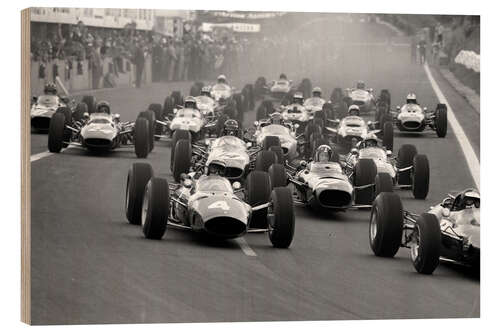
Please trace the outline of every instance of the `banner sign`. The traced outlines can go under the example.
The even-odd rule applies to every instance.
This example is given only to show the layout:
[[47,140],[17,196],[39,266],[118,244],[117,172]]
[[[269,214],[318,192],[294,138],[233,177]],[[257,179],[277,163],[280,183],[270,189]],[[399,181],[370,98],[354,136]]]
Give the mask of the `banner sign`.
[[252,24],[236,22],[232,23],[213,23],[203,22],[201,26],[201,30],[205,32],[208,32],[213,31],[214,28],[225,28],[230,29],[236,32],[255,33],[261,32],[260,31],[260,24]]
[[215,11],[213,12],[211,11],[207,13],[209,14],[218,17],[222,17],[240,19],[264,19],[273,18],[285,15],[287,13],[285,12],[242,12],[220,11]]

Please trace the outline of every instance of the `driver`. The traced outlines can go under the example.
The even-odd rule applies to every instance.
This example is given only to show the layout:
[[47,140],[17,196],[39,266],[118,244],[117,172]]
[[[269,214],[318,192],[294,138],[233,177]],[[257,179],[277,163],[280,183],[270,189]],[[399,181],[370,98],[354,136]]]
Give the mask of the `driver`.
[[303,105],[304,99],[302,92],[297,92],[293,95],[292,104],[296,104]]
[[202,86],[201,92],[201,96],[204,96],[211,97],[210,92],[211,90],[209,86],[204,86],[203,88]]
[[184,102],[184,108],[187,109],[197,109],[197,105],[196,100],[194,97],[190,96],[187,96]]
[[287,80],[287,76],[283,73],[281,73],[279,77],[280,80]]
[[359,146],[359,148],[363,148],[378,147],[378,143],[379,141],[375,134],[371,133],[373,134],[370,134],[362,141],[358,144]]
[[457,195],[453,205],[452,210],[457,211],[467,209],[476,208],[480,208],[480,195],[478,191],[474,189],[466,189]]
[[406,98],[406,103],[409,104],[418,104],[417,101],[417,99],[416,94],[412,93],[409,93]]
[[217,84],[227,84],[227,80],[225,75],[222,74],[218,76],[217,79]]
[[316,150],[314,157],[314,162],[326,163],[332,161],[333,161],[333,151],[331,147],[327,145],[320,145]]
[[96,108],[96,112],[98,113],[102,113],[111,114],[111,111],[109,102],[105,101],[101,101],[97,103]]
[[239,125],[237,121],[232,119],[229,119],[225,121],[224,126],[222,131],[221,136],[231,136],[240,137],[240,132]]
[[47,95],[57,95],[57,88],[55,84],[51,82],[48,82],[44,87],[44,94]]
[[207,176],[208,175],[217,175],[223,177],[225,176],[225,163],[222,161],[213,160],[208,166]]
[[312,90],[312,96],[314,97],[321,98],[322,96],[322,89],[319,87],[314,87]]
[[351,116],[360,116],[360,109],[358,105],[354,105],[354,104],[350,106],[348,110],[348,115]]
[[282,125],[283,123],[282,118],[280,113],[276,112],[270,115],[271,124],[273,124]]
[[360,81],[357,82],[356,87],[358,89],[365,90],[366,86],[364,82],[360,80]]

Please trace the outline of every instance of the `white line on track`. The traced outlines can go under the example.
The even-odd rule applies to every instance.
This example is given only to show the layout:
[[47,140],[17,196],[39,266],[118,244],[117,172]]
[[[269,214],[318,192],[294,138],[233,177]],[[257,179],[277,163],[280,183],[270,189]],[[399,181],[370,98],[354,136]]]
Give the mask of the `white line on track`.
[[471,144],[466,135],[463,129],[456,118],[454,113],[451,107],[446,98],[440,89],[437,83],[433,77],[426,62],[424,66],[425,71],[433,89],[437,97],[440,102],[446,104],[448,109],[448,121],[451,126],[461,148],[463,152],[467,163],[476,186],[479,190],[480,186],[480,163],[478,158],[473,149]]
[[241,248],[245,255],[253,257],[256,257],[257,255],[251,248],[243,237],[239,237],[241,238],[237,238],[236,241]]
[[[50,151],[46,151],[44,152],[38,153],[30,156],[30,162],[34,162],[49,156],[53,155],[55,153],[48,152]],[[66,148],[62,148],[64,149],[61,149],[61,153],[62,152],[67,149]]]

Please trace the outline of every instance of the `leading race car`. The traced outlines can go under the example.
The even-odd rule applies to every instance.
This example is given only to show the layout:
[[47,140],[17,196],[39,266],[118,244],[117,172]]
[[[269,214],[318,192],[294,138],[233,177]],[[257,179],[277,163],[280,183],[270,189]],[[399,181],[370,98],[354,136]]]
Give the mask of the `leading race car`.
[[379,173],[385,173],[390,176],[394,185],[400,189],[411,189],[415,198],[420,199],[426,199],[429,189],[430,168],[427,156],[422,154],[418,154],[415,146],[408,144],[402,145],[398,152],[397,158],[392,157],[392,151],[388,150],[380,144],[379,140],[375,136],[371,136],[366,139],[358,143],[345,158],[345,166],[346,173],[350,176],[355,175],[357,166],[371,159],[375,164]]
[[343,210],[353,208],[371,207],[371,202],[375,196],[369,198],[360,191],[373,187],[373,195],[385,191],[392,191],[392,179],[386,175],[378,174],[374,163],[363,164],[358,169],[352,182],[344,172],[339,160],[339,156],[325,143],[316,148],[313,160],[308,163],[302,161],[297,169],[288,164],[284,165],[273,164],[269,169],[272,186],[285,186],[290,182],[294,184],[297,202],[305,204],[316,210],[326,209],[331,210]]
[[480,263],[480,196],[478,191],[474,189],[467,189],[455,195],[450,194],[440,203],[421,215],[411,213],[403,209],[401,199],[395,193],[382,193],[375,199],[371,214],[369,230],[370,245],[375,255],[383,257],[394,257],[401,247],[409,248],[411,260],[417,272],[424,274],[432,274],[439,264],[440,259],[451,261],[479,269]]
[[366,88],[365,83],[359,80],[355,88],[347,88],[345,91],[346,96],[345,96],[348,105],[354,104],[359,106],[362,113],[367,113],[373,111],[378,112],[378,104],[380,103],[382,108],[386,108],[390,106],[390,95],[388,89],[383,89],[378,99],[374,96],[372,88]]
[[111,114],[109,103],[105,102],[99,102],[96,107],[96,112],[90,114],[86,113],[81,120],[75,120],[68,109],[55,113],[50,122],[48,140],[48,147],[50,152],[59,153],[62,149],[70,145],[75,146],[80,146],[92,151],[108,151],[125,146],[133,146],[137,157],[145,159],[154,146],[154,141],[152,133],[154,124],[154,113],[151,111],[141,112],[135,122],[120,122],[120,114]]
[[278,80],[274,80],[267,84],[265,77],[259,77],[256,81],[253,89],[254,93],[257,98],[262,98],[266,95],[268,95],[272,98],[288,105],[294,93],[298,91],[302,92],[305,98],[310,97],[312,88],[311,81],[307,78],[303,79],[298,86],[293,86],[293,81],[288,79],[286,75],[281,73]]
[[254,171],[249,174],[246,189],[242,190],[237,182],[232,184],[225,178],[219,175],[216,167],[205,174],[192,174],[184,176],[180,184],[169,184],[166,179],[155,177],[151,165],[144,163],[134,163],[130,169],[127,177],[126,198],[126,216],[130,223],[141,225],[144,236],[149,239],[162,239],[167,229],[167,226],[207,233],[218,238],[228,239],[240,237],[251,232],[267,232],[273,246],[279,248],[288,248],[293,240],[295,221],[292,196],[290,190],[282,187],[271,190],[268,173],[260,171]]
[[445,137],[447,133],[447,105],[439,103],[434,111],[428,111],[426,107],[421,107],[417,102],[417,96],[413,93],[409,93],[406,100],[406,104],[401,107],[397,106],[395,112],[388,111],[386,114],[381,114],[380,123],[390,122],[394,123],[401,132],[423,132],[427,127],[434,131],[435,131],[438,137]]

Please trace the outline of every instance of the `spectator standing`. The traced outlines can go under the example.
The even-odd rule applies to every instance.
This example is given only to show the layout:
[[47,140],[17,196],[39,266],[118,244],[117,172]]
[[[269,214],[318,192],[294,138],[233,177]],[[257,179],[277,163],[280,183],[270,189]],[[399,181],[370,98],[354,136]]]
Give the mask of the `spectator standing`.
[[137,41],[135,47],[133,55],[133,61],[135,65],[136,73],[136,79],[135,84],[136,88],[140,88],[141,86],[142,76],[145,62],[144,49],[141,41]]
[[100,80],[102,75],[102,64],[100,50],[100,46],[98,41],[94,41],[94,46],[91,51],[89,60],[92,73],[92,88],[94,89],[98,89],[99,87]]
[[157,82],[160,81],[161,77],[162,70],[163,50],[159,40],[158,43],[157,41],[154,45],[152,51],[152,78],[153,82]]
[[426,49],[427,43],[424,37],[422,37],[417,46],[419,55],[419,60],[422,65],[426,62]]
[[177,58],[176,75],[177,73],[176,78],[178,81],[183,81],[185,61],[184,47],[183,42],[179,40],[179,41],[176,42],[176,54]]
[[175,69],[177,61],[177,57],[176,52],[174,45],[173,40],[170,40],[167,48],[168,60],[168,81],[173,81],[175,72]]

